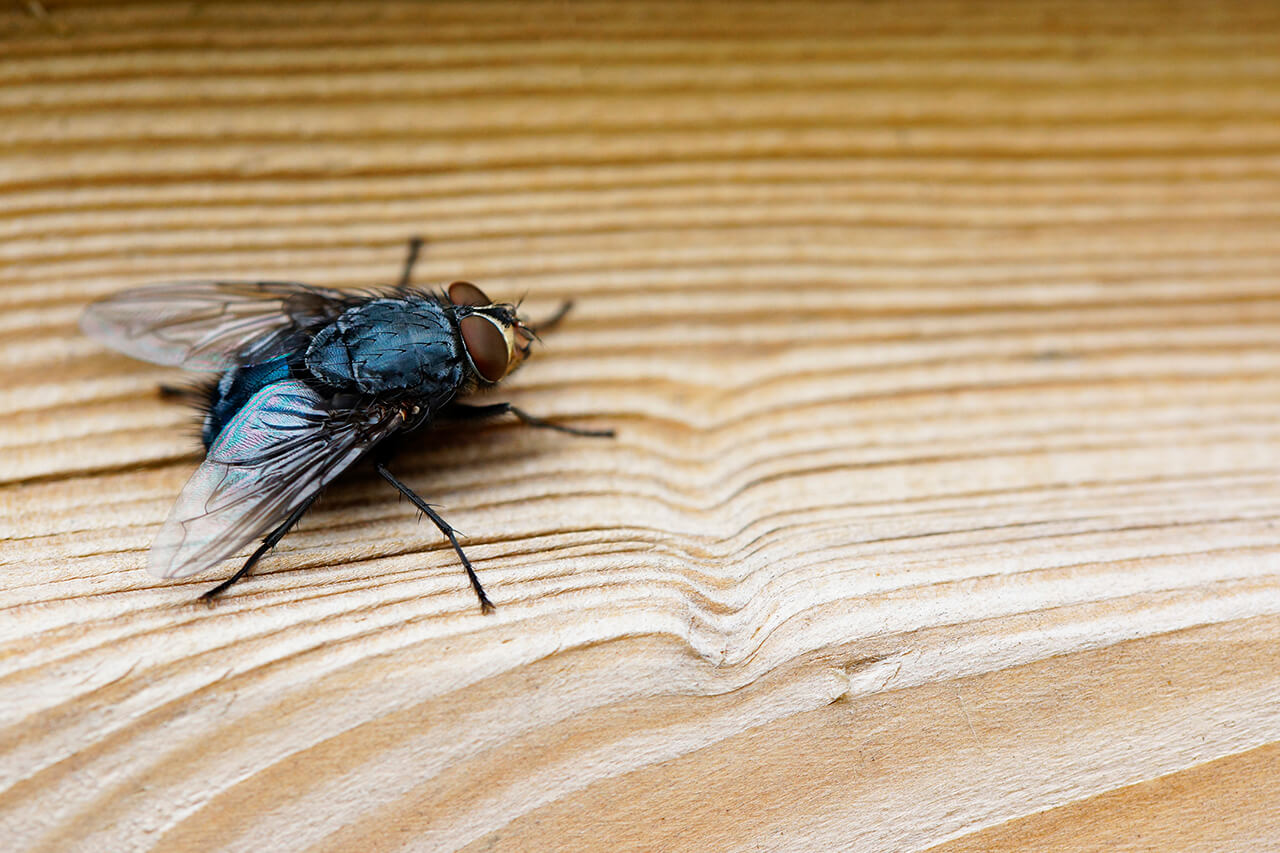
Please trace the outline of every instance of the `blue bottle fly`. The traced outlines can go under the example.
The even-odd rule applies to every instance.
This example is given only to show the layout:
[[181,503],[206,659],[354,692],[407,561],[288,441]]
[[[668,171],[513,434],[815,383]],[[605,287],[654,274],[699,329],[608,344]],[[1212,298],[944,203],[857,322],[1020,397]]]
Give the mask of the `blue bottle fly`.
[[[509,303],[494,303],[475,284],[455,282],[439,294],[411,288],[410,276],[421,243],[414,240],[398,285],[381,293],[353,293],[284,282],[197,282],[150,286],[122,292],[88,306],[80,321],[84,333],[126,354],[149,362],[220,374],[217,380],[198,392],[167,391],[192,397],[204,413],[201,434],[207,457],[184,488],[151,548],[148,569],[159,577],[184,577],[210,568],[261,537],[262,542],[237,572],[202,596],[211,600],[237,581],[295,525],[328,483],[360,458],[371,457],[376,471],[436,524],[458,554],[484,612],[493,607],[449,523],[387,468],[396,436],[445,419],[470,419],[512,414],[527,424],[585,436],[613,436],[612,431],[584,430],[550,423],[505,403],[475,406],[460,401],[472,392],[498,383],[525,360],[537,335]],[[556,323],[570,307],[567,303],[541,329]]]

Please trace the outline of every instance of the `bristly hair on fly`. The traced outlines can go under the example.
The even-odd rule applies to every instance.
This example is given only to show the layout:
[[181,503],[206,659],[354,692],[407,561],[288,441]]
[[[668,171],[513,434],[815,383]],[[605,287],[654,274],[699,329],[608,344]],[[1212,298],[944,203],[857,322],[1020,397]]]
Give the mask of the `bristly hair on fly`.
[[217,380],[208,380],[192,380],[182,384],[160,384],[157,391],[162,399],[171,400],[184,404],[192,410],[192,416],[184,429],[184,434],[199,440],[202,436],[204,421],[218,388]]

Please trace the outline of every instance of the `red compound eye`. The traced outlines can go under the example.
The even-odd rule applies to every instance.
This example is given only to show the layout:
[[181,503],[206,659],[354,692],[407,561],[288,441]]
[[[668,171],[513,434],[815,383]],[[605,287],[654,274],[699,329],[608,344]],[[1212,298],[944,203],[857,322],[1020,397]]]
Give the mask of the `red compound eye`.
[[469,282],[459,281],[451,284],[448,288],[449,298],[453,305],[464,306],[485,306],[493,304],[483,291]]
[[460,323],[464,344],[473,364],[480,375],[488,382],[496,382],[506,375],[510,361],[507,341],[501,330],[487,318],[477,315],[463,317]]

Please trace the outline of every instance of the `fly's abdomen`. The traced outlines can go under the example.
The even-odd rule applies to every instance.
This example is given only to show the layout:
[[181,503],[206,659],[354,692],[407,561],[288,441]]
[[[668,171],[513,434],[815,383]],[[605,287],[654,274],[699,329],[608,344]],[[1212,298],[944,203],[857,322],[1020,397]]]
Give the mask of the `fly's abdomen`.
[[290,372],[287,357],[283,356],[260,364],[234,366],[223,373],[218,382],[209,393],[208,404],[202,428],[201,437],[206,449],[210,447],[226,425],[255,393],[267,385],[288,377]]
[[306,353],[305,364],[316,379],[336,389],[367,394],[405,394],[429,403],[442,404],[455,394],[464,381],[462,347],[453,320],[440,303],[426,299],[376,299],[345,312],[315,336]]

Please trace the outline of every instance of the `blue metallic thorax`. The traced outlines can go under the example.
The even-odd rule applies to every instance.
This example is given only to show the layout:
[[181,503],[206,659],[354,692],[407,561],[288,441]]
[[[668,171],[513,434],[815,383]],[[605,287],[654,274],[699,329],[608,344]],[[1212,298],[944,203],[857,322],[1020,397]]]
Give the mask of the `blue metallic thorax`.
[[335,390],[381,397],[411,399],[431,410],[449,402],[464,383],[464,352],[452,307],[431,298],[381,298],[351,308],[315,335],[305,354],[305,368],[317,380]]
[[282,356],[263,363],[233,367],[222,374],[217,384],[210,392],[207,411],[202,428],[201,438],[207,450],[224,427],[258,390],[271,383],[287,378],[290,373],[287,356]]
[[413,298],[378,298],[353,307],[314,331],[304,352],[285,353],[262,363],[234,366],[225,372],[211,391],[201,437],[207,450],[225,426],[258,390],[274,382],[293,377],[336,394],[350,394],[391,402],[410,401],[424,420],[450,402],[466,384],[464,343],[458,330],[455,308],[428,296]]

